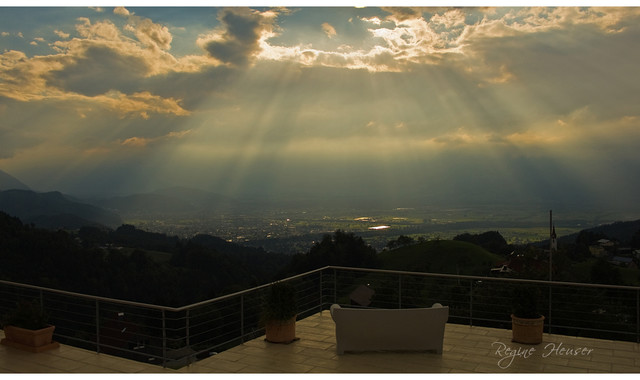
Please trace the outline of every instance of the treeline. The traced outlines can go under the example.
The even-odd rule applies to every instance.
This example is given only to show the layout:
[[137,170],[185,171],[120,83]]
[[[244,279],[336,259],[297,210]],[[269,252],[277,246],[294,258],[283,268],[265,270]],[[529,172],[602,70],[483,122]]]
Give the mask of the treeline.
[[314,243],[307,253],[299,253],[294,255],[290,263],[282,272],[282,276],[289,276],[309,271],[331,265],[337,266],[371,268],[377,268],[379,263],[376,250],[366,243],[361,237],[357,236],[352,233],[348,233],[338,229],[334,234],[325,234],[319,242]]
[[38,228],[0,211],[0,279],[87,294],[168,306],[181,306],[263,284],[328,265],[377,268],[377,252],[359,237],[339,230],[325,236],[305,253],[290,255],[267,252],[261,248],[246,247],[208,235],[200,235],[187,239],[144,231],[130,225],[123,225],[116,229],[92,226],[83,227],[76,232],[56,231]]
[[266,252],[261,249],[243,247],[217,238],[202,235],[189,239],[181,239],[160,234],[146,232],[126,224],[115,230],[98,227],[83,227],[77,234],[60,230],[54,231],[36,228],[0,211],[0,279],[108,297],[169,306],[180,306],[272,281],[290,261],[290,256]]

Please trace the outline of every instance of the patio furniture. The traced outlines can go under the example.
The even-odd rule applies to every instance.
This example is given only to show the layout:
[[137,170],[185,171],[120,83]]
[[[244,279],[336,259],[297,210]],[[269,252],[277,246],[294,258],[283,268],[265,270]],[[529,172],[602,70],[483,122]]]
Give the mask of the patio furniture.
[[342,354],[346,351],[378,351],[382,350],[397,351],[412,351],[435,350],[438,354],[442,354],[444,331],[450,308],[437,303],[430,308],[394,309],[378,309],[344,308],[337,304],[331,305],[330,312],[336,326],[336,346],[338,354]]

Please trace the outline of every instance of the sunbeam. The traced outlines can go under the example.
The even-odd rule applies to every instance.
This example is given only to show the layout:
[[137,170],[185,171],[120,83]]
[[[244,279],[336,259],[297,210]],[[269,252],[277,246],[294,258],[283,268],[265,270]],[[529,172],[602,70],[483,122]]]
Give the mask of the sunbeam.
[[[640,77],[637,73],[640,9],[572,7],[424,8],[207,8],[200,12],[179,7],[170,9],[78,8],[67,14],[57,9],[10,9],[0,15],[0,117],[0,167],[43,191],[59,190],[71,193],[131,193],[178,185],[204,189],[230,196],[279,200],[348,197],[393,202],[565,202],[572,200],[603,208],[633,203],[640,184],[632,174],[640,166],[635,148],[640,140]],[[49,20],[41,27],[30,19]]]

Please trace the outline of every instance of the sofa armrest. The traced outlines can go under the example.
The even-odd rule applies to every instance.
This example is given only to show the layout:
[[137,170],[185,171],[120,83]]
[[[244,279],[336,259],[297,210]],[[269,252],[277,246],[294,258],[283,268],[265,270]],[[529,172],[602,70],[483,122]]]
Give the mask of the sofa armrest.
[[330,308],[330,312],[333,320],[335,321],[334,311],[338,309],[341,309],[341,306],[337,304],[332,304]]

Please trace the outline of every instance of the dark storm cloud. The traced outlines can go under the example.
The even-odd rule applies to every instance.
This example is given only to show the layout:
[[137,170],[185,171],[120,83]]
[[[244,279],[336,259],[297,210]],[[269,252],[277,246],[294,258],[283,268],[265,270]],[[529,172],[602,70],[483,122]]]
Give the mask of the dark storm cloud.
[[271,19],[256,11],[251,10],[247,8],[233,8],[223,10],[219,13],[218,18],[222,24],[223,31],[213,38],[205,42],[204,49],[213,57],[225,63],[238,66],[243,66],[249,63],[254,55],[260,52],[259,40],[264,32],[271,29]]
[[87,48],[83,56],[76,58],[75,63],[69,65],[58,71],[49,72],[48,80],[49,84],[65,90],[89,96],[99,95],[115,89],[131,93],[138,82],[148,70],[143,58],[131,55],[127,56],[108,46],[92,46]]

